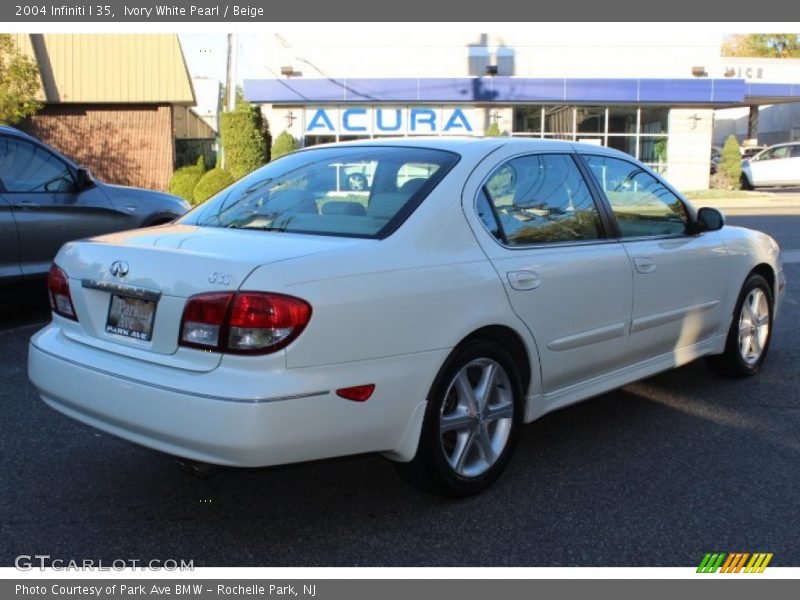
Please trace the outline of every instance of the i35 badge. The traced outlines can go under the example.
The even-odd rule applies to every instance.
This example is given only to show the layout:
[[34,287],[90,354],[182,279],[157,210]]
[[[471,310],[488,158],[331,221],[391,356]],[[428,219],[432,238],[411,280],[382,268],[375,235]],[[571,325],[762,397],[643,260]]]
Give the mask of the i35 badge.
[[128,274],[129,270],[129,265],[124,261],[116,260],[110,265],[109,270],[110,274],[115,277],[122,278]]

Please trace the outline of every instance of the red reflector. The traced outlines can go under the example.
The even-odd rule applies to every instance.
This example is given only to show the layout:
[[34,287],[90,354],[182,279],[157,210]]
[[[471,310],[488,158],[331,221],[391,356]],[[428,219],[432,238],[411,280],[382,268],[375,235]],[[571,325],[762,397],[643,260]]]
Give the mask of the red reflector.
[[257,328],[262,329],[302,328],[308,323],[312,309],[309,304],[300,299],[284,295],[249,292],[242,292],[237,295],[231,314],[230,325],[234,327],[253,329]]
[[197,295],[190,298],[185,308],[183,317],[183,321],[189,321],[208,324],[219,325],[223,324],[228,307],[234,295],[232,292],[222,292],[218,293],[210,293]]
[[375,390],[375,384],[365,384],[367,385],[362,385],[345,388],[342,388],[336,391],[336,394],[341,397],[352,401],[363,402],[369,399]]

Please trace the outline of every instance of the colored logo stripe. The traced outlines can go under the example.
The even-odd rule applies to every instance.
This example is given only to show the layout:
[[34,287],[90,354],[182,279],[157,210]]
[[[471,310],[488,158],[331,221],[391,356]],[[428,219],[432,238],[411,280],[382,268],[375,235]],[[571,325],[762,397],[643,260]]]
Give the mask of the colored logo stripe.
[[706,553],[697,570],[698,573],[715,573],[727,556],[726,553]]
[[757,553],[759,554],[754,554],[744,571],[746,573],[763,573],[773,556],[773,553]]
[[706,553],[697,569],[697,573],[714,573],[718,571],[721,573],[738,573],[743,571],[745,573],[763,573],[773,556],[773,553]]

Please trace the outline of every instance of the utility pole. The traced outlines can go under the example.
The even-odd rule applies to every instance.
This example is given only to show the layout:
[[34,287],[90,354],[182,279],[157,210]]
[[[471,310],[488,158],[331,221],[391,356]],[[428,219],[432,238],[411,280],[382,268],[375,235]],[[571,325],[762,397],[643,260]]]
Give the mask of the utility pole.
[[[236,58],[238,42],[237,35],[230,32],[227,36],[227,60],[226,65],[225,104],[225,109],[229,112],[234,110],[236,99]],[[224,152],[224,148],[220,144],[221,162],[222,169],[226,167],[226,158]]]
[[227,60],[226,81],[227,111],[233,111],[235,107],[236,97],[236,76],[238,41],[238,35],[234,33],[229,33],[227,37]]

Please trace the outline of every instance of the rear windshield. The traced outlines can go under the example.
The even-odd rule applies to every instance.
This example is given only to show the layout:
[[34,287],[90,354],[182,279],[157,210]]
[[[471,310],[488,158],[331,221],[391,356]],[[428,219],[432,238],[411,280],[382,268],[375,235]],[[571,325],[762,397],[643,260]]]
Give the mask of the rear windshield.
[[354,146],[313,149],[290,155],[268,164],[227,188],[181,219],[183,223],[204,226],[371,238],[385,237],[399,226],[458,160],[458,155],[444,151],[418,148],[370,146]]

